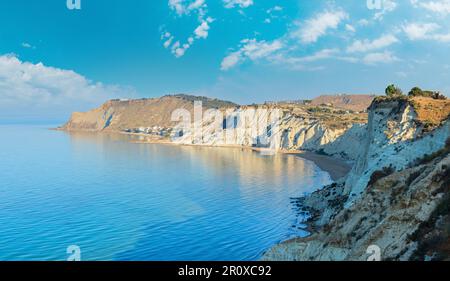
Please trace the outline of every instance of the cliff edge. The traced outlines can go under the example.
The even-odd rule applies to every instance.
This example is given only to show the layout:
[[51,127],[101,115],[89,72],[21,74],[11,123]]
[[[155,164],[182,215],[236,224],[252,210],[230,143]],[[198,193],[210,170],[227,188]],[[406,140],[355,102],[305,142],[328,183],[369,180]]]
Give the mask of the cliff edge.
[[367,260],[373,249],[379,249],[381,260],[441,260],[450,258],[448,246],[450,221],[450,101],[446,100],[437,101],[430,98],[409,98],[405,97],[389,98],[381,97],[374,100],[369,109],[369,119],[364,136],[361,140],[362,151],[349,175],[344,179],[298,200],[297,204],[312,215],[310,223],[314,234],[309,237],[290,240],[277,245],[265,253],[262,260]]

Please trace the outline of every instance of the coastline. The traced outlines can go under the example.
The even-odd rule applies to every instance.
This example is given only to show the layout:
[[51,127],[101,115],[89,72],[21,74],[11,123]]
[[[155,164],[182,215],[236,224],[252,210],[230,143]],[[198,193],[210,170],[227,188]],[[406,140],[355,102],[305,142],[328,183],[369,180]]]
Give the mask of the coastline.
[[[346,176],[351,170],[352,166],[348,163],[343,160],[330,156],[320,154],[308,151],[296,150],[278,150],[277,153],[293,155],[313,162],[323,171],[327,172],[330,176],[333,181],[336,181]],[[214,147],[233,148],[248,149],[254,151],[261,152],[266,150],[270,151],[269,149],[263,148],[245,146],[235,145],[205,145],[185,144],[175,143],[164,139],[156,138],[150,141],[133,141],[133,143],[148,144],[163,144],[172,145],[193,146]],[[140,134],[132,133],[125,133],[121,132],[121,134],[131,135],[138,136],[149,136]]]
[[[296,150],[279,150],[277,153],[294,155],[313,162],[323,171],[328,173],[333,181],[336,181],[346,176],[350,171],[352,167],[350,164],[341,159],[330,156],[318,154],[310,151]],[[171,145],[194,146],[213,147],[234,148],[247,149],[259,152],[266,150],[270,151],[269,149],[263,148],[245,146],[235,145],[201,145],[189,144],[175,143],[165,138],[139,133],[117,132],[107,132],[110,133],[116,133],[124,135],[145,137],[147,140],[132,140],[131,142],[138,144],[160,144]],[[53,128],[53,130],[66,131],[66,132],[77,131],[98,133],[100,132],[85,130],[67,130],[59,128]]]
[[342,160],[338,159],[334,157],[323,155],[308,151],[301,151],[294,153],[290,152],[289,154],[293,154],[297,156],[314,162],[320,169],[329,173],[333,181],[336,181],[346,176],[351,170],[352,166],[346,162]]

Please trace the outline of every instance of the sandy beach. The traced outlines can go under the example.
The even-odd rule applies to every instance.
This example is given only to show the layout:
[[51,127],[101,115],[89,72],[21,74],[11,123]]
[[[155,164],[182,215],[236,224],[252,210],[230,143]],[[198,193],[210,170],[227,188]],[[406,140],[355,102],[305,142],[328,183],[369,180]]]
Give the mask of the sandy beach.
[[347,163],[342,160],[328,156],[306,151],[299,151],[301,152],[289,153],[296,155],[300,157],[314,162],[318,167],[324,171],[328,172],[333,180],[335,181],[347,175],[350,171],[352,167]]
[[[304,159],[312,161],[322,170],[330,174],[333,181],[335,181],[345,176],[349,173],[351,169],[351,165],[342,160],[336,158],[307,151],[287,150],[276,151],[279,153],[295,155]],[[167,139],[163,138],[154,137],[153,139],[148,139],[144,141],[133,141],[134,143],[151,144],[151,143],[156,144],[181,145],[190,146],[198,146],[198,145],[174,143]],[[268,149],[263,148],[251,147],[245,147],[237,145],[223,145],[219,146],[201,145],[202,146],[235,148],[248,149],[261,152]],[[144,136],[149,137],[146,135],[135,133],[123,133],[123,134],[139,136]]]

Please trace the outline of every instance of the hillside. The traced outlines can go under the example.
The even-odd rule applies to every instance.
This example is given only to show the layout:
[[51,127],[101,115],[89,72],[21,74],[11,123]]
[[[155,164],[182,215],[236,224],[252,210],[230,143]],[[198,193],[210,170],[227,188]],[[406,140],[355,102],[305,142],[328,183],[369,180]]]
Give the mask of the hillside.
[[171,113],[177,109],[185,109],[192,113],[194,108],[194,100],[203,101],[203,109],[229,107],[233,107],[238,106],[231,102],[203,97],[198,97],[186,95],[174,95],[172,96],[166,96],[159,98],[132,100],[112,100],[107,102],[100,107],[87,112],[77,112],[73,113],[70,119],[61,129],[66,130],[110,131],[114,131],[118,132],[139,130],[139,128],[151,128],[156,127],[160,129],[173,127],[174,123],[171,120]]
[[[287,241],[275,246],[264,255],[264,260],[363,260],[367,258],[366,249],[373,245],[381,248],[383,259],[401,260],[443,258],[449,258],[447,243],[449,239],[450,212],[448,208],[450,164],[450,104],[448,100],[427,97],[383,96],[372,99],[367,113],[355,112],[320,102],[331,99],[323,99],[313,104],[288,103],[269,105],[238,106],[232,103],[200,97],[178,95],[152,99],[123,101],[113,100],[87,113],[74,113],[71,120],[61,129],[135,133],[139,133],[144,139],[154,135],[167,138],[176,132],[170,117],[174,109],[185,108],[192,113],[194,100],[202,100],[205,108],[218,108],[230,115],[219,122],[227,125],[220,131],[215,131],[211,120],[202,120],[190,128],[202,128],[202,137],[196,140],[188,128],[177,140],[178,144],[222,146],[223,135],[229,136],[225,145],[267,147],[285,151],[305,150],[340,158],[354,163],[350,173],[336,182],[294,202],[302,211],[311,214],[309,225],[314,231],[313,236]],[[254,144],[261,137],[234,132],[236,116],[244,115],[247,110],[254,110],[255,115],[242,124],[243,128],[255,128],[258,120],[266,119],[277,112],[282,111],[280,118],[269,126],[272,134],[279,133],[281,139],[279,143]],[[341,103],[362,105],[368,98],[346,100],[343,96],[337,98]]]
[[[263,257],[267,260],[365,260],[370,256],[366,252],[369,247],[379,247],[382,260],[411,260],[444,259],[450,258],[447,244],[450,238],[449,228],[450,224],[448,204],[450,195],[450,120],[447,112],[441,111],[448,106],[448,100],[434,100],[430,98],[408,98],[403,96],[392,98],[376,98],[369,109],[369,121],[362,136],[355,145],[363,147],[351,172],[347,177],[308,196],[299,199],[295,204],[311,214],[312,218],[309,223],[314,232],[312,236],[303,239],[299,238],[284,242],[270,249]],[[422,118],[430,118],[437,121],[435,127],[428,127]],[[418,112],[431,103],[435,108],[427,107],[426,114]]]
[[321,105],[330,105],[334,107],[343,109],[347,110],[360,111],[364,111],[368,108],[375,97],[375,95],[347,95],[323,95],[316,98],[312,100],[311,104],[316,106]]
[[[276,148],[280,150],[304,150],[317,151],[348,160],[354,160],[359,150],[349,146],[349,140],[359,138],[360,129],[367,121],[367,113],[354,112],[328,106],[306,104],[258,105],[240,106],[230,102],[207,98],[183,95],[175,95],[152,99],[130,100],[123,101],[119,100],[108,101],[99,108],[83,113],[74,113],[69,121],[59,129],[66,130],[76,130],[133,133],[139,133],[143,138],[148,137],[147,141],[152,142],[156,140],[170,141],[169,137],[177,134],[175,127],[178,122],[171,122],[171,113],[180,108],[187,109],[193,115],[194,101],[202,101],[204,110],[211,108],[219,108],[226,116],[225,111],[234,116],[244,116],[247,110],[268,110],[267,116],[253,116],[248,126],[252,127],[255,121],[270,116],[275,110],[280,110],[282,113],[279,125],[281,137],[281,141]],[[212,146],[221,145],[220,137],[209,131],[209,121],[204,124],[197,124],[203,128],[203,134],[212,136],[203,138],[200,143],[193,141],[188,131],[184,132],[185,137],[177,142],[181,144],[187,144],[208,145]],[[227,140],[227,145],[251,146],[255,140],[247,136],[235,134],[233,138]],[[341,137],[347,130],[351,131],[345,137]],[[232,121],[229,117],[224,123]]]
[[438,126],[446,119],[450,116],[450,100],[440,100],[424,97],[413,97],[412,101],[414,108],[417,113],[417,120],[426,125],[430,127],[434,127]]

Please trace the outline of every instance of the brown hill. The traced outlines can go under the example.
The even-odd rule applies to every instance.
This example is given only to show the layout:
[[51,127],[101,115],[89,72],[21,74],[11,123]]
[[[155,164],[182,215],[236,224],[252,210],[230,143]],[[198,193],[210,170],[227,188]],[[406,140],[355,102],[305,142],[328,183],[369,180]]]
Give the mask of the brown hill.
[[312,100],[311,105],[319,106],[320,105],[329,105],[334,107],[348,110],[359,111],[365,111],[370,105],[375,97],[375,95],[347,95],[323,95],[316,98]]
[[110,100],[98,108],[92,110],[87,112],[77,112],[73,113],[70,119],[61,129],[67,130],[114,131],[121,131],[139,128],[150,128],[154,127],[167,128],[173,126],[171,119],[171,114],[177,109],[186,109],[192,113],[194,108],[194,101],[203,101],[203,109],[233,107],[238,106],[231,102],[203,97],[198,97],[186,95],[174,95],[172,96],[166,96],[159,98],[132,100]]

